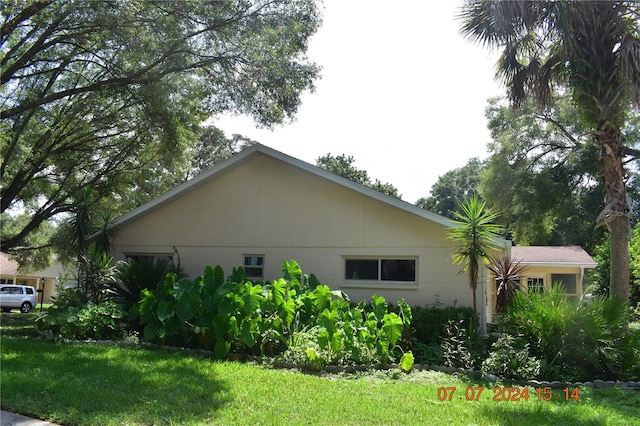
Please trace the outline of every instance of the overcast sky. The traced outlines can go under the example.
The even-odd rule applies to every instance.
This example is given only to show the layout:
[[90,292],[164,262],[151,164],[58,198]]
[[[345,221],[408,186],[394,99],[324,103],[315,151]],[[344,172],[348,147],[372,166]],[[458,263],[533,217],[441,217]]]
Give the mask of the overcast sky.
[[488,97],[501,96],[505,91],[493,80],[497,53],[465,40],[459,33],[459,23],[455,18],[463,1],[402,1],[324,0],[324,23],[311,42],[307,56],[324,68],[315,92],[305,94],[295,122],[271,130],[257,129],[251,119],[243,117],[219,117],[213,122],[228,135],[239,133],[277,150],[313,164],[317,158],[329,153],[353,155],[357,168],[366,170],[371,178],[391,183],[398,188],[404,200],[411,203],[428,194],[438,177],[450,170],[464,166],[471,157],[486,157],[486,145],[489,139],[484,112]]

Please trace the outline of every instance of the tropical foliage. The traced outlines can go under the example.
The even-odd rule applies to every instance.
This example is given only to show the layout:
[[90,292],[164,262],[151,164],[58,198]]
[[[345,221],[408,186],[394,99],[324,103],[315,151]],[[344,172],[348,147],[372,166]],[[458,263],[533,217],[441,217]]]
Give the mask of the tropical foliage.
[[400,301],[398,313],[390,312],[384,298],[373,295],[370,306],[362,302],[354,306],[342,292],[331,292],[330,287],[320,284],[314,276],[305,277],[296,261],[283,264],[284,277],[267,284],[255,283],[244,278],[241,270],[236,270],[227,281],[220,267],[206,269],[203,275],[192,281],[186,279],[176,280],[176,275],[168,274],[163,284],[157,291],[145,290],[138,306],[140,322],[144,327],[143,340],[212,349],[217,357],[223,358],[230,352],[269,355],[280,354],[297,343],[307,345],[311,339],[313,344],[302,348],[310,364],[345,363],[361,363],[363,359],[384,363],[395,359],[394,352],[404,330],[411,323],[411,309],[404,301]]
[[526,347],[530,355],[541,361],[540,378],[548,380],[590,380],[597,378],[613,380],[634,377],[638,375],[640,363],[640,331],[629,330],[626,326],[630,313],[627,304],[616,298],[597,297],[581,300],[572,300],[566,296],[562,287],[555,284],[551,290],[543,293],[532,293],[518,292],[501,315],[499,326],[500,330],[518,340],[517,346],[521,349]]

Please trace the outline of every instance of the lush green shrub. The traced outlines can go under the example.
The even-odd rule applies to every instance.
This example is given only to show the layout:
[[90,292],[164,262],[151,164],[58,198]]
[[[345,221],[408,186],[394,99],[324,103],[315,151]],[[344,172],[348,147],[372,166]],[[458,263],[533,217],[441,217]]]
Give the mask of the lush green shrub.
[[438,303],[424,307],[416,306],[412,307],[412,319],[411,324],[415,340],[424,344],[432,346],[439,346],[446,333],[446,325],[451,320],[456,321],[461,320],[464,324],[468,324],[473,318],[473,308],[464,306],[449,306],[443,307]]
[[57,337],[72,339],[117,340],[123,338],[126,323],[123,319],[124,315],[122,309],[112,301],[107,301],[99,304],[89,303],[83,307],[68,305],[54,305],[37,319],[40,329],[48,331]]
[[139,302],[142,289],[156,290],[163,282],[165,277],[168,273],[174,273],[179,279],[187,276],[179,265],[176,265],[168,259],[158,259],[150,257],[140,257],[142,258],[118,262],[115,267],[114,279],[111,283],[110,288],[110,295],[116,302],[124,305],[127,311],[135,304]]
[[[411,309],[403,300],[398,304],[399,314],[390,311],[384,298],[373,295],[370,306],[362,302],[354,306],[342,291],[333,291],[313,277],[304,275],[296,261],[283,264],[284,277],[267,284],[254,283],[245,279],[241,269],[235,270],[229,280],[225,281],[222,269],[207,267],[203,276],[193,281],[184,279],[178,280],[170,273],[157,291],[142,290],[143,296],[137,307],[141,323],[144,327],[143,339],[178,345],[212,348],[217,357],[224,357],[229,351],[270,355],[280,354],[301,340],[297,334],[302,331],[315,336],[317,347],[305,348],[304,354],[310,357],[311,364],[350,363],[369,362],[373,353],[377,362],[386,362],[395,359],[394,351],[411,319]],[[300,350],[291,356],[300,356]]]
[[496,342],[492,344],[489,357],[483,361],[481,369],[483,373],[493,374],[506,379],[519,380],[530,380],[539,376],[541,365],[540,361],[530,355],[529,350],[529,343],[526,343],[509,335],[501,335]]
[[638,355],[640,351],[640,332],[626,328],[629,317],[629,310],[627,304],[614,298],[596,297],[588,300],[576,301],[570,300],[560,286],[554,286],[550,291],[540,294],[519,292],[499,319],[502,332],[515,336],[521,336],[525,343],[529,344],[531,355],[542,361],[540,378],[554,380],[590,380],[598,378],[615,380],[638,364]]
[[435,365],[443,365],[442,349],[440,345],[427,345],[421,342],[415,341],[411,346],[411,350],[414,355],[415,362],[420,364]]
[[445,336],[442,341],[441,347],[442,351],[442,356],[445,366],[474,370],[478,365],[484,354],[482,337],[478,330],[474,328],[472,318],[466,322],[462,319],[458,320],[449,320],[445,327]]

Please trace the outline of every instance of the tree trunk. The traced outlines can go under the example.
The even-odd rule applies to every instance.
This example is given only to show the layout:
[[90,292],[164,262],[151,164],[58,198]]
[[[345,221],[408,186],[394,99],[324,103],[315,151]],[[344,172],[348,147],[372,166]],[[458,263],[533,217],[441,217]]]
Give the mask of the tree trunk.
[[630,276],[629,253],[629,243],[628,239],[629,231],[629,218],[626,216],[620,216],[609,223],[609,227],[611,235],[611,257],[610,280],[611,285],[610,292],[610,296],[615,296],[625,301],[629,301],[629,282]]
[[602,172],[605,184],[605,207],[596,220],[596,226],[605,225],[611,236],[611,256],[610,295],[615,296],[625,301],[629,301],[629,281],[630,277],[629,258],[629,226],[630,226],[626,196],[626,190],[625,175],[623,167],[623,149],[620,143],[620,130],[612,124],[606,124],[595,134],[601,149],[600,156],[602,167]]

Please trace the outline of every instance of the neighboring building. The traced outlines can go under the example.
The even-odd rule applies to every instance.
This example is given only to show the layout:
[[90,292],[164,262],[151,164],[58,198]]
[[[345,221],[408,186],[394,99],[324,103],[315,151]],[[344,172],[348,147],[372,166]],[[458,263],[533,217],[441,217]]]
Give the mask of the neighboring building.
[[[5,253],[0,253],[0,284],[6,284],[27,285],[35,287],[38,291],[38,303],[51,303],[51,298],[55,292],[55,286],[58,278],[62,272],[62,268],[60,264],[55,264],[48,268],[40,271],[20,271],[17,262],[11,260]],[[44,293],[44,299],[41,298]]]
[[[221,265],[228,275],[233,267],[244,266],[249,277],[266,280],[282,277],[281,267],[284,261],[295,259],[306,273],[313,273],[324,283],[335,289],[342,289],[354,300],[370,299],[372,294],[382,295],[393,304],[403,297],[412,305],[426,305],[436,302],[471,306],[472,296],[467,279],[450,260],[455,243],[446,237],[452,222],[448,219],[363,186],[257,143],[219,165],[116,220],[112,225],[117,231],[115,260],[143,256],[179,258],[181,265],[191,277],[202,274],[206,265]],[[478,288],[478,301],[483,299]]]
[[[578,299],[583,293],[584,274],[587,269],[595,268],[597,264],[581,246],[515,246],[510,248],[512,261],[521,263],[526,268],[520,279],[521,288],[526,291],[536,291],[540,292],[550,289],[553,284],[560,283],[564,286],[566,293]],[[490,275],[487,287],[489,303],[487,313],[490,322],[496,305],[496,289],[495,282]]]

